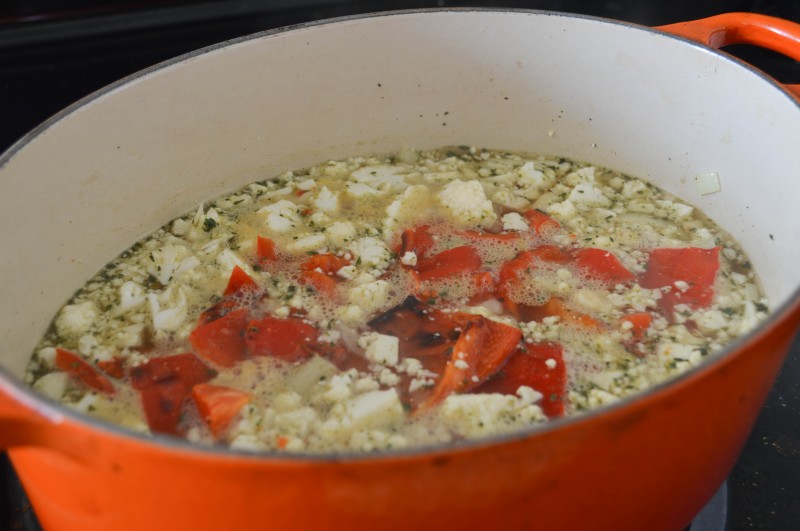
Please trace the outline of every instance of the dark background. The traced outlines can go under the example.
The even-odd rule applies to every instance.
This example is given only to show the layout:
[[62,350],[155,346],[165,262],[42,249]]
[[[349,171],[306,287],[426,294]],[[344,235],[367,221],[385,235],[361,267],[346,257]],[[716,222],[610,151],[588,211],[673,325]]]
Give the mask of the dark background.
[[[653,26],[689,20],[726,12],[747,11],[768,14],[800,22],[800,1],[740,0],[719,1],[687,0],[645,2],[632,0],[601,1],[587,0],[476,1],[283,0],[171,1],[60,0],[0,1],[0,153],[42,121],[66,106],[109,83],[164,60],[218,42],[260,31],[319,19],[386,10],[437,7],[501,7],[552,10],[612,18]],[[714,505],[691,529],[738,530],[743,529],[784,530],[800,529],[800,340],[796,342],[742,455]],[[40,529],[8,460],[0,453],[0,530]],[[784,83],[800,83],[800,64],[783,56],[746,46],[734,46],[725,50],[752,63]]]

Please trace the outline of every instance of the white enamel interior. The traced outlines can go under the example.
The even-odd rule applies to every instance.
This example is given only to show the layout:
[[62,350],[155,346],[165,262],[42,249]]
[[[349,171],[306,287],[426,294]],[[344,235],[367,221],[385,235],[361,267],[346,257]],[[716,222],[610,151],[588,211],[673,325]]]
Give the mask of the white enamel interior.
[[[30,352],[58,307],[92,274],[139,238],[204,200],[259,178],[333,158],[393,150],[406,145],[420,148],[464,144],[556,154],[594,162],[648,179],[688,199],[728,229],[747,249],[775,306],[797,292],[800,255],[800,178],[800,110],[795,102],[758,74],[707,49],[641,28],[599,20],[543,13],[446,11],[360,18],[271,34],[218,48],[137,77],[93,98],[60,117],[0,162],[0,220],[3,258],[0,262],[0,332],[3,338],[0,360],[13,374],[21,375]],[[691,181],[694,174],[719,172],[722,192],[700,197]]]

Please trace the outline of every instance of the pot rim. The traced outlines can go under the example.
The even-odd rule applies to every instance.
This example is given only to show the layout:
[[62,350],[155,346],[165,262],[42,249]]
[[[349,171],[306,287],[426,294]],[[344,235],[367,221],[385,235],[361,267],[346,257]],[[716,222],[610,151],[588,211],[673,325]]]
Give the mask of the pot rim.
[[[727,344],[722,350],[712,355],[701,364],[656,385],[615,402],[579,414],[529,426],[509,433],[458,442],[439,443],[378,452],[300,453],[238,450],[219,446],[203,446],[181,438],[160,434],[149,435],[136,432],[71,409],[36,392],[0,364],[0,391],[53,424],[49,429],[56,429],[56,425],[68,420],[108,435],[129,439],[164,450],[173,450],[199,457],[254,461],[267,463],[280,462],[287,465],[307,463],[322,464],[368,463],[373,461],[426,458],[444,454],[466,453],[514,443],[575,425],[593,422],[599,417],[610,416],[636,404],[654,399],[658,395],[673,391],[733,360],[736,355],[760,341],[785,320],[800,314],[800,278],[798,285],[783,304],[773,309],[764,321],[748,333]],[[800,99],[795,99],[773,78],[743,60],[696,41],[636,23],[602,17],[564,12],[516,8],[454,7],[381,11],[323,19],[266,30],[216,43],[166,60],[119,79],[83,97],[36,126],[0,154],[0,170],[21,150],[46,130],[77,110],[131,82],[188,60],[234,45],[305,29],[374,18],[423,14],[513,14],[581,19],[635,29],[676,40],[714,54],[718,60],[733,62],[776,88],[800,110]]]

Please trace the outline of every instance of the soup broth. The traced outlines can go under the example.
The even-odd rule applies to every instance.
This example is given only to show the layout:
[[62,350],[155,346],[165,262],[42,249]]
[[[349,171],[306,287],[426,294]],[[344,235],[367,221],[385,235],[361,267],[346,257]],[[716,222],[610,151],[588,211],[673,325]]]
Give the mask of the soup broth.
[[431,151],[402,150],[390,155],[331,161],[255,183],[202,205],[132,246],[85,284],[57,314],[29,363],[27,377],[33,388],[65,405],[136,431],[181,436],[193,442],[257,451],[316,452],[371,451],[464,440],[504,433],[609,404],[650,387],[699,364],[765,318],[768,308],[746,255],[732,238],[695,208],[647,182],[611,170],[562,158],[453,146]]

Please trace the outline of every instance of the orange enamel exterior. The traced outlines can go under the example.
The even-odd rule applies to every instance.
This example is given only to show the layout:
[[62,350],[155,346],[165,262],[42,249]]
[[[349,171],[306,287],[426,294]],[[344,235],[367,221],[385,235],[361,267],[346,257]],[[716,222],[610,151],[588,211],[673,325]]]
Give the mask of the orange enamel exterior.
[[755,341],[743,346],[736,355],[677,385],[667,386],[643,400],[530,437],[463,449],[347,460],[255,458],[196,451],[123,436],[68,421],[54,430],[39,418],[38,447],[12,449],[11,455],[45,530],[139,530],[162,524],[171,529],[479,529],[682,529],[717,489],[732,467],[780,366],[795,331],[800,312],[798,307]]
[[[446,447],[374,456],[308,457],[258,456],[196,448],[183,441],[135,436],[69,413],[25,390],[21,382],[0,370],[0,446],[8,451],[46,531],[174,529],[179,530],[266,529],[316,530],[321,529],[383,530],[406,529],[543,529],[681,530],[709,499],[732,468],[772,384],[800,322],[800,301],[795,284],[784,291],[795,294],[762,327],[711,363],[636,398],[512,436],[454,448]],[[796,45],[782,44],[798,54]]]
[[[800,37],[795,23],[763,15],[751,13],[727,13],[698,20],[662,26],[657,29],[693,40],[715,48],[736,44],[747,44],[754,45],[776,51],[800,62]],[[783,85],[790,91],[800,98],[800,85]]]

